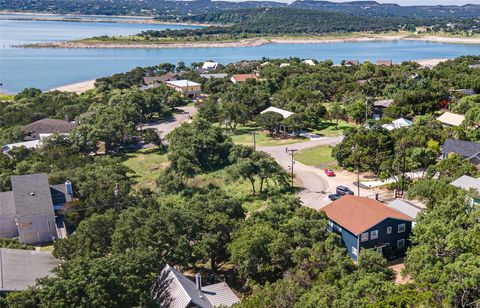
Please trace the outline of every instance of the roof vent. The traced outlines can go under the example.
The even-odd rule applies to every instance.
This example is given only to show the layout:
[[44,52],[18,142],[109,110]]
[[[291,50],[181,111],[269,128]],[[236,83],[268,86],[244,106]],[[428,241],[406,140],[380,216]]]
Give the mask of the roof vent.
[[198,290],[201,290],[202,286],[201,275],[202,274],[198,273],[196,275],[195,273],[195,278],[196,286]]
[[34,192],[30,192],[30,196],[33,196],[31,197],[35,196],[35,193]]

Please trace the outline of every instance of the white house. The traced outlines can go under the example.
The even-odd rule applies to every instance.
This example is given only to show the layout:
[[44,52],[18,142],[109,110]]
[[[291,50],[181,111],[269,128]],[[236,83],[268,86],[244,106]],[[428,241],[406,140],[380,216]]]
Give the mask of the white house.
[[382,127],[390,131],[404,127],[408,127],[412,125],[413,124],[412,121],[409,120],[404,118],[400,118],[396,120],[395,120],[390,124],[383,124]]
[[436,119],[446,125],[453,126],[460,126],[463,122],[466,116],[449,112],[445,112],[440,116]]
[[215,70],[218,66],[218,64],[220,63],[216,62],[207,61],[203,63],[201,70],[204,71],[211,71]]
[[289,111],[274,107],[268,107],[268,108],[261,112],[259,113],[263,114],[269,112],[274,112],[282,115],[284,119],[285,119],[289,117],[295,113]]

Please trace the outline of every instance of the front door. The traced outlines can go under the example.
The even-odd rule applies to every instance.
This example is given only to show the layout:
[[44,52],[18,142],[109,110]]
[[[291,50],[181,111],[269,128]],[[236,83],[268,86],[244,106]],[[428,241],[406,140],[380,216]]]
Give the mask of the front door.
[[380,246],[382,247],[377,247],[376,249],[379,254],[383,255],[383,247],[385,246]]

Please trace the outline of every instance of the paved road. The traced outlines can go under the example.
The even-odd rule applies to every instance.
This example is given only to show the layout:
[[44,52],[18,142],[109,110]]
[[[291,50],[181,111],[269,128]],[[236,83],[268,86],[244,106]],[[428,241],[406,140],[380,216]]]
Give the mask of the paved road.
[[[337,176],[330,178],[325,175],[324,171],[316,167],[308,166],[296,161],[294,165],[294,171],[295,179],[302,189],[299,195],[304,205],[315,209],[319,209],[331,202],[328,198],[328,194],[333,193],[338,185],[344,185],[350,187],[357,195],[357,188],[352,184],[357,179],[350,174],[337,173]],[[328,145],[333,146],[341,142],[342,137],[327,137],[322,139],[283,146],[258,147],[258,150],[268,153],[285,169],[290,170],[291,162],[291,158],[286,148],[290,149],[301,150],[311,148],[322,145]],[[361,188],[361,195],[372,194]]]
[[160,137],[164,140],[165,136],[183,123],[189,120],[196,111],[196,108],[193,106],[187,106],[177,108],[184,112],[175,114],[172,118],[166,121],[148,124],[142,127],[143,129],[150,128],[154,128],[160,133]]

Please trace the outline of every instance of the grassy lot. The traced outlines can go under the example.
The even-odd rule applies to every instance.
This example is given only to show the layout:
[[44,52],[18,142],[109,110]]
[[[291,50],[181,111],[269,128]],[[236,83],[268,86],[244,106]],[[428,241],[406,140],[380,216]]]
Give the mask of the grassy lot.
[[167,155],[159,153],[158,149],[143,149],[133,153],[127,154],[127,158],[123,164],[131,170],[130,176],[134,178],[136,183],[135,188],[155,188],[155,182],[158,177],[165,166],[167,162]]
[[276,146],[285,145],[307,141],[309,139],[299,137],[295,138],[287,136],[280,138],[275,137],[271,137],[268,133],[261,131],[258,127],[248,126],[237,127],[236,133],[235,131],[231,136],[232,139],[235,144],[249,145],[253,145],[253,137],[252,132],[256,130],[256,142],[257,146]]
[[313,131],[313,133],[318,134],[322,136],[329,137],[333,137],[338,136],[343,133],[346,128],[354,127],[358,127],[355,124],[346,122],[347,121],[339,121],[338,126],[339,127],[337,127],[335,122],[322,122],[322,126],[317,129]]
[[295,154],[295,160],[296,160],[306,165],[313,166],[317,166],[328,163],[332,163],[335,161],[331,154],[331,147],[323,145],[324,146],[320,146],[300,151]]
[[14,95],[5,94],[1,94],[0,92],[0,101],[13,101]]
[[[248,214],[263,208],[268,200],[267,195],[256,195],[252,194],[251,185],[249,181],[245,180],[238,180],[234,181],[229,179],[226,169],[199,175],[189,181],[188,185],[192,187],[206,187],[211,184],[221,187],[229,195],[241,201],[243,206]],[[275,185],[273,182],[268,182],[264,184],[264,189],[268,189],[269,185],[271,187]],[[257,179],[255,186],[258,194],[259,183]]]

